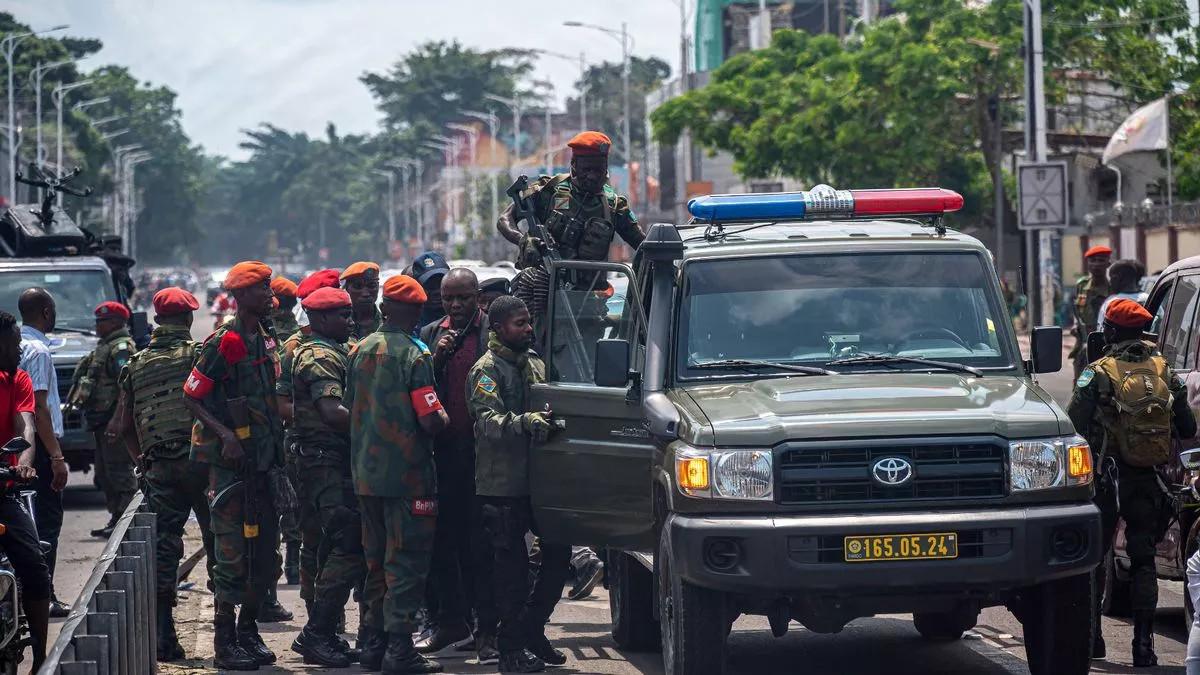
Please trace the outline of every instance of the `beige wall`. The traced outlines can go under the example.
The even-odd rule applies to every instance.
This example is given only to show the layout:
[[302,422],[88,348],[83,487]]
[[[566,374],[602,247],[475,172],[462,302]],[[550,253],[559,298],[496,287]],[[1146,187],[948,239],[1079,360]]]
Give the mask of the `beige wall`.
[[1171,262],[1169,255],[1169,237],[1166,229],[1157,229],[1146,232],[1145,242],[1146,260],[1143,261],[1148,274],[1156,272],[1166,268]]

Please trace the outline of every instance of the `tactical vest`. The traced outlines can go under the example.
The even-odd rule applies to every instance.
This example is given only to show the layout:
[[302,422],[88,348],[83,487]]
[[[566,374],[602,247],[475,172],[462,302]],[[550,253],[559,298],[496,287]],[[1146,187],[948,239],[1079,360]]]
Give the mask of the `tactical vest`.
[[567,174],[554,177],[542,190],[550,190],[550,213],[545,224],[557,244],[564,259],[592,260],[600,261],[606,260],[615,234],[612,215],[615,204],[615,196],[607,189],[596,197],[600,203],[598,213],[595,205],[585,206],[584,201],[573,194]]
[[118,396],[118,373],[114,373],[110,363],[113,354],[123,348],[132,355],[136,349],[134,342],[126,331],[101,341],[93,351],[86,369],[77,368],[75,380],[71,394],[71,402],[84,411],[88,429],[96,429],[107,424],[115,408]]
[[1169,385],[1169,371],[1165,358],[1155,355],[1141,362],[1122,361],[1108,355],[1094,363],[1091,367],[1107,377],[1111,389],[1109,401],[1113,407],[1106,407],[1101,419],[1106,432],[1106,452],[1114,449],[1125,463],[1135,467],[1152,467],[1164,464],[1171,459],[1171,422],[1172,396]]
[[159,346],[153,344],[132,357],[128,365],[132,388],[132,405],[137,436],[144,453],[160,459],[182,457],[188,454],[193,420],[185,405],[182,387],[190,372],[198,346],[194,341],[182,339],[171,344]]

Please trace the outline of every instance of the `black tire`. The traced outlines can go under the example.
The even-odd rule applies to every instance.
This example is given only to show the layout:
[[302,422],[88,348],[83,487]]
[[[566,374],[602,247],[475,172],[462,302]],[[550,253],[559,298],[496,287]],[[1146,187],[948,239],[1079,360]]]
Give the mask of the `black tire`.
[[721,675],[725,672],[727,625],[725,598],[722,593],[692,585],[673,574],[673,566],[668,527],[664,527],[659,540],[657,590],[664,671],[665,675]]
[[949,642],[959,640],[965,631],[971,629],[976,625],[978,612],[956,611],[915,613],[913,617],[914,626],[924,639],[935,642]]
[[1131,582],[1127,575],[1122,573],[1115,558],[1115,552],[1110,548],[1105,558],[1103,571],[1105,575],[1104,593],[1101,604],[1101,610],[1104,615],[1112,617],[1131,617]]
[[609,553],[606,571],[609,584],[609,599],[613,640],[621,647],[627,650],[653,652],[662,648],[658,622],[653,613],[653,605],[656,599],[653,573],[627,553],[613,550]]
[[1023,591],[1023,630],[1028,663],[1031,675],[1084,675],[1089,672],[1093,630],[1093,588],[1090,574],[1082,574],[1041,584]]

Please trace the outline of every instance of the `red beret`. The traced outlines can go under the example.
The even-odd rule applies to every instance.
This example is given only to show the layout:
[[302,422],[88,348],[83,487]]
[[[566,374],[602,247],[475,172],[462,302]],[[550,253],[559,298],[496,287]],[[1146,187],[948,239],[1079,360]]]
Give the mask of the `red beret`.
[[157,292],[153,297],[152,304],[157,316],[171,316],[197,310],[199,306],[197,299],[190,293],[182,288],[174,287],[167,287]]
[[1139,303],[1133,300],[1125,298],[1118,298],[1109,303],[1105,313],[1105,322],[1128,328],[1138,328],[1145,327],[1154,317]]
[[344,269],[339,278],[343,281],[352,277],[362,275],[373,273],[377,277],[380,271],[380,267],[377,263],[371,262],[355,262]]
[[304,298],[301,303],[305,311],[325,311],[351,307],[351,298],[347,292],[338,288],[324,287],[313,291]]
[[339,270],[335,269],[324,269],[310,275],[306,278],[297,286],[296,297],[303,299],[316,290],[321,288],[332,287],[337,287],[339,283]]
[[395,275],[386,280],[383,286],[383,297],[389,300],[409,304],[424,304],[428,298],[424,289],[415,278],[405,275]]
[[271,288],[275,296],[296,297],[297,284],[286,277],[278,276],[271,281]]
[[1085,259],[1095,256],[1111,256],[1113,252],[1111,247],[1100,245],[1090,247],[1085,253],[1084,256]]
[[131,314],[128,308],[122,304],[114,301],[107,301],[98,305],[94,311],[94,315],[97,320],[114,319],[119,318],[123,320],[128,320]]
[[607,156],[612,145],[611,139],[605,134],[594,131],[585,131],[575,135],[567,144],[575,156]]
[[238,290],[252,286],[270,278],[272,274],[271,268],[261,261],[245,261],[235,264],[227,273],[224,283],[225,288],[231,290]]

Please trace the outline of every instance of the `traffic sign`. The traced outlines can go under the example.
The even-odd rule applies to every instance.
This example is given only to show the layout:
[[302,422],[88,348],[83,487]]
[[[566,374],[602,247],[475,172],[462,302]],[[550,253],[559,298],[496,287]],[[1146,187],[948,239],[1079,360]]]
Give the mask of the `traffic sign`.
[[1058,162],[1021,163],[1018,168],[1019,219],[1019,229],[1028,230],[1066,227],[1069,221],[1067,178],[1067,163]]

